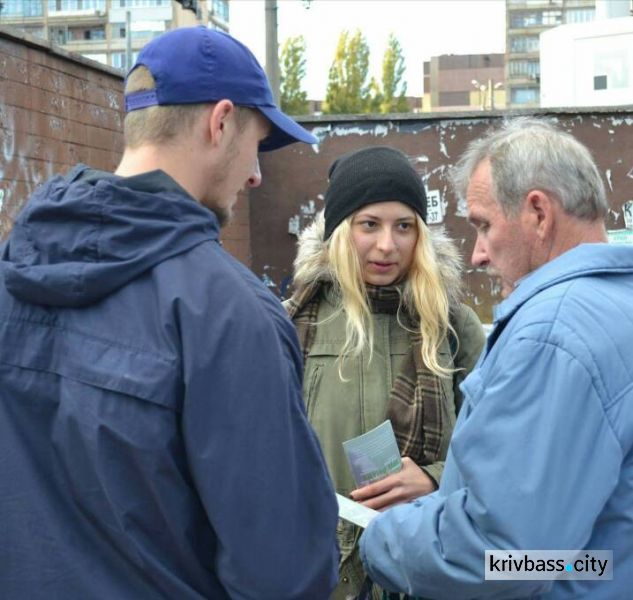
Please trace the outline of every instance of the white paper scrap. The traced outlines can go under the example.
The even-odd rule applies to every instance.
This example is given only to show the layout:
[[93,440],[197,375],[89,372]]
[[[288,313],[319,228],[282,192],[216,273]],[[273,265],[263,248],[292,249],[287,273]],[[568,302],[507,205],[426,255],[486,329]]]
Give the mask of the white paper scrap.
[[367,507],[348,498],[337,493],[336,495],[339,509],[339,517],[363,528],[367,527],[370,521],[380,513],[373,509]]

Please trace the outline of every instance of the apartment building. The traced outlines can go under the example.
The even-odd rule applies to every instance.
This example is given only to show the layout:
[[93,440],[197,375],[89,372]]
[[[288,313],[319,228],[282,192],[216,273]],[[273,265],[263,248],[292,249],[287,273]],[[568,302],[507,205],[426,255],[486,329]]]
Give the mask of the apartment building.
[[504,80],[504,54],[491,54],[447,55],[436,56],[424,62],[424,92],[422,112],[446,112],[471,110],[491,110],[505,108],[506,102]]
[[539,107],[540,91],[540,33],[564,24],[589,22],[595,19],[596,0],[506,0],[506,66],[505,81],[508,104],[511,107]]
[[66,49],[115,68],[126,70],[135,59],[142,47],[153,38],[169,29],[198,24],[225,31],[229,31],[229,0],[0,0],[0,25],[16,28],[24,32],[50,41]]

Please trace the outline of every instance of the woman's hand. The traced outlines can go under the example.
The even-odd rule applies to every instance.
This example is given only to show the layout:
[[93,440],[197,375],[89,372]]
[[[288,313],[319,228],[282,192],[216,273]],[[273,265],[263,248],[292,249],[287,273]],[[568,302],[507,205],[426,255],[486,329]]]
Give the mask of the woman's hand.
[[406,502],[434,491],[436,487],[434,480],[408,457],[402,457],[402,469],[398,472],[376,482],[357,489],[351,492],[351,498],[370,508],[382,511],[394,505]]

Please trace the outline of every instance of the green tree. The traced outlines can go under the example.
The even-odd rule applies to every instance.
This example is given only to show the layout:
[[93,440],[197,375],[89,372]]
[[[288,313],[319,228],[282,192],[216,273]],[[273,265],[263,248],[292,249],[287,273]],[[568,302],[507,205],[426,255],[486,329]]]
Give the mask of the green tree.
[[334,59],[329,71],[329,77],[323,111],[332,114],[350,114],[368,112],[371,97],[370,86],[367,82],[369,62],[369,47],[361,31],[357,30],[352,36],[348,31],[343,31],[340,35]]
[[308,113],[307,93],[301,89],[302,82],[305,77],[306,65],[305,53],[306,45],[303,36],[287,38],[281,48],[280,65],[280,99],[281,109],[285,112],[292,115],[300,115]]
[[403,78],[405,71],[405,62],[401,46],[394,34],[392,32],[389,36],[387,48],[384,55],[382,69],[382,96],[380,104],[380,112],[387,113],[408,112],[408,107],[405,96],[406,96],[407,85]]
[[370,113],[381,113],[381,106],[383,102],[383,97],[380,85],[373,76],[370,81],[369,90],[369,97],[367,103],[367,111]]

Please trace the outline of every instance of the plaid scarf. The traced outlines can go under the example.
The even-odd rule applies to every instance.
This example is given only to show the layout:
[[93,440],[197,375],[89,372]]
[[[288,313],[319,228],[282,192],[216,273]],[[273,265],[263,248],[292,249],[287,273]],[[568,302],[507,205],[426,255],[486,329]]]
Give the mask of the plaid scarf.
[[[411,345],[409,354],[406,358],[401,372],[397,375],[390,393],[387,406],[387,418],[391,421],[399,448],[402,456],[408,456],[420,466],[428,465],[444,458],[440,453],[442,425],[442,410],[443,392],[440,378],[429,370],[423,362],[421,353],[422,341],[415,318],[402,311],[407,321],[407,327],[416,332],[410,334]],[[285,304],[290,317],[296,326],[305,361],[309,354],[316,332],[316,325],[320,302],[329,284],[319,282],[296,293]],[[401,294],[396,286],[379,287],[367,285],[368,298],[372,312],[396,314],[401,304]]]

